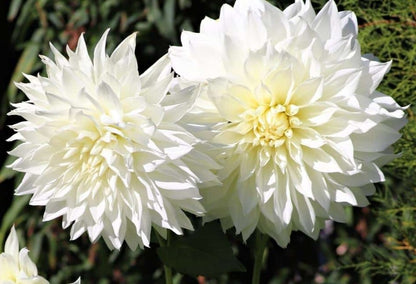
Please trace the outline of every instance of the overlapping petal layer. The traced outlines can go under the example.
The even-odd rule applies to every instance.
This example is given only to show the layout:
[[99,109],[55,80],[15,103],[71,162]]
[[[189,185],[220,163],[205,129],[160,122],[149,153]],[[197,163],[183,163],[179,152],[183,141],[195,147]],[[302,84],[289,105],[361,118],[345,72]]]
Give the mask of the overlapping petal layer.
[[357,37],[357,20],[353,12],[338,12],[335,2],[329,1],[317,15],[308,0],[304,2],[298,0],[283,11],[262,0],[237,0],[234,6],[222,5],[219,20],[204,18],[199,33],[182,32],[182,47],[171,47],[169,52],[174,70],[190,85],[202,84],[204,90],[196,101],[196,105],[184,119],[193,125],[199,124],[199,135],[215,143],[219,152],[216,158],[225,168],[217,173],[224,185],[215,187],[208,187],[202,191],[207,209],[207,220],[220,218],[225,228],[233,226],[246,240],[257,227],[274,238],[282,246],[287,246],[292,230],[300,230],[315,239],[327,219],[345,221],[344,206],[364,206],[368,204],[366,197],[374,192],[374,183],[385,180],[380,167],[394,157],[391,146],[400,136],[398,131],[406,122],[404,110],[391,98],[375,90],[392,63],[382,63],[362,57]]

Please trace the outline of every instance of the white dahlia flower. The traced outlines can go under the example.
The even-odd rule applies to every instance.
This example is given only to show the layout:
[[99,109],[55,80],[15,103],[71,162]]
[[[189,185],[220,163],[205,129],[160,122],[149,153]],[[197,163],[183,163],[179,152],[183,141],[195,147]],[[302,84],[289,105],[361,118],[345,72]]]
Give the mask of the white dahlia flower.
[[29,250],[24,248],[19,251],[19,244],[16,232],[13,226],[8,237],[5,244],[4,252],[0,254],[0,284],[45,284],[49,283],[46,279],[38,275],[37,267],[30,258],[28,254]]
[[380,167],[394,157],[390,146],[401,136],[398,131],[406,122],[404,110],[391,98],[375,90],[391,65],[362,57],[357,39],[357,19],[351,11],[339,12],[334,2],[330,0],[316,16],[309,0],[298,0],[283,11],[262,0],[236,0],[234,7],[223,5],[218,21],[206,17],[202,22],[199,33],[183,32],[181,38],[183,47],[171,47],[169,52],[174,70],[191,85],[201,83],[205,90],[197,99],[195,107],[186,118],[193,124],[205,125],[207,131],[200,131],[204,138],[210,137],[220,151],[216,158],[225,168],[217,173],[223,185],[202,190],[208,215],[207,220],[220,218],[224,227],[233,227],[247,239],[257,227],[275,239],[280,246],[287,246],[292,230],[299,230],[316,239],[326,219],[345,221],[344,206],[365,206],[369,203],[365,197],[374,193],[374,183],[385,180]]
[[11,165],[13,169],[25,173],[24,179],[16,191],[18,195],[33,194],[30,204],[45,206],[44,222],[63,215],[63,228],[71,226],[71,239],[75,239],[87,231],[92,243],[102,236],[109,247],[119,249],[125,239],[131,249],[149,245],[151,228],[155,227],[163,235],[168,228],[177,234],[182,234],[182,228],[193,229],[184,211],[199,215],[204,212],[197,184],[201,182],[215,181],[216,177],[208,170],[217,166],[213,160],[196,150],[194,146],[200,141],[176,123],[194,103],[191,94],[196,93],[192,87],[167,95],[174,78],[168,58],[164,56],[144,73],[139,76],[135,54],[135,33],[128,37],[108,56],[105,51],[106,31],[95,48],[93,61],[89,56],[82,34],[75,52],[67,48],[68,60],[51,45],[56,62],[44,56],[40,57],[46,65],[47,77],[25,75],[30,82],[16,84],[27,96],[29,100],[15,105],[15,109],[9,114],[22,116],[26,120],[12,126],[17,133],[10,139],[22,141],[10,154],[19,158]]

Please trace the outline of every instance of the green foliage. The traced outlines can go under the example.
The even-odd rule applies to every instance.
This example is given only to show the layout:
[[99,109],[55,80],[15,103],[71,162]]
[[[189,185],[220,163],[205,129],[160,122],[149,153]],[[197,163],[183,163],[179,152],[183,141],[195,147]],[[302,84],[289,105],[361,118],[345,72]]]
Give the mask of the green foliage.
[[348,260],[349,266],[359,269],[362,273],[376,277],[388,277],[386,279],[400,283],[416,283],[416,205],[416,192],[415,188],[397,194],[396,190],[397,188],[390,183],[385,186],[374,199],[375,205],[374,216],[378,224],[383,225],[377,227],[371,242],[367,243],[363,251],[363,255],[354,260],[356,261]]
[[241,272],[245,271],[244,267],[234,256],[230,244],[222,231],[221,226],[216,222],[209,222],[189,236],[179,238],[172,242],[167,246],[160,247],[157,252],[164,264],[173,268],[179,272],[193,276],[203,275],[206,276],[215,276],[224,273],[236,271]]
[[[399,0],[338,0],[339,10],[353,10],[359,19],[359,39],[363,53],[372,53],[383,61],[393,60],[392,68],[383,81],[379,90],[394,97],[402,105],[411,105],[408,109],[409,122],[403,130],[403,138],[394,146],[401,156],[385,167],[388,182],[378,187],[378,194],[373,197],[370,209],[350,209],[350,222],[346,224],[336,224],[333,232],[323,232],[319,241],[315,242],[300,234],[294,234],[290,245],[284,251],[275,244],[270,245],[262,277],[264,283],[416,283],[416,160],[416,123],[415,119],[416,81],[416,2]],[[81,275],[85,283],[163,283],[163,271],[156,254],[177,271],[192,275],[203,274],[209,276],[218,275],[212,278],[176,276],[176,283],[247,283],[247,274],[237,272],[219,276],[219,272],[241,271],[241,264],[233,257],[234,253],[248,269],[252,266],[253,259],[247,248],[252,246],[252,239],[246,247],[231,231],[228,236],[233,248],[233,254],[229,249],[228,242],[217,226],[209,224],[184,238],[173,240],[169,246],[157,248],[158,244],[153,242],[150,249],[132,251],[125,247],[120,251],[109,251],[102,241],[93,244],[84,236],[75,241],[69,241],[69,232],[61,229],[60,219],[45,223],[41,222],[43,209],[27,206],[29,197],[14,197],[12,202],[5,198],[0,203],[7,211],[0,219],[0,247],[13,222],[24,245],[29,248],[32,259],[37,263],[40,274],[50,279],[51,283],[69,283]],[[108,50],[112,50],[116,44],[132,32],[138,31],[137,57],[142,72],[164,54],[169,46],[178,44],[181,30],[198,30],[200,22],[205,15],[216,18],[224,1],[231,4],[235,1],[207,0],[144,0],[140,1],[114,0],[91,1],[83,0],[11,0],[8,9],[8,21],[14,25],[9,41],[16,49],[14,67],[9,72],[10,82],[2,97],[1,112],[1,126],[11,124],[10,118],[5,118],[10,103],[23,100],[23,94],[17,90],[12,81],[23,81],[22,73],[35,74],[44,71],[37,54],[50,56],[49,41],[62,51],[67,43],[73,50],[80,34],[85,31],[87,42],[93,46],[106,28],[110,27]],[[0,171],[1,193],[10,198],[20,177],[3,166],[11,163],[4,152],[2,157],[3,165]],[[272,0],[273,4],[283,9],[293,0]],[[312,0],[318,10],[326,0]],[[199,266],[198,270],[189,270],[189,263]],[[201,260],[200,255],[206,253],[206,257]],[[207,244],[214,245],[208,251]],[[201,243],[201,234],[206,243]]]
[[409,122],[402,131],[403,136],[395,146],[396,150],[402,155],[385,168],[388,180],[373,200],[375,223],[372,227],[376,230],[374,234],[377,239],[366,245],[364,254],[356,266],[366,274],[386,276],[388,279],[398,281],[402,283],[416,283],[416,187],[416,180],[414,176],[416,169],[416,122],[414,117],[416,96],[416,1],[370,1],[363,3],[355,1],[345,0],[341,3],[350,9],[354,10],[361,21],[359,39],[364,53],[373,53],[383,61],[393,60],[391,71],[386,76],[380,85],[379,90],[392,96],[402,105],[410,105],[408,112],[408,118]]

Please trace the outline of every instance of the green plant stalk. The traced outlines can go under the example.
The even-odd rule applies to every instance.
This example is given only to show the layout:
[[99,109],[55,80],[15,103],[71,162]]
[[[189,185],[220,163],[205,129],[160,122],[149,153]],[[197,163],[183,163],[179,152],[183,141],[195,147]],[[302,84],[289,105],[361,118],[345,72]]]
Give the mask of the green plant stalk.
[[[165,284],[173,284],[172,269],[166,265],[164,264],[163,263],[164,268],[165,282]],[[170,242],[170,233],[171,232],[167,231],[167,238],[165,241],[162,236],[159,235],[159,233],[156,233],[157,238],[159,243],[161,247],[169,246]]]
[[268,237],[267,235],[263,234],[258,230],[257,229],[256,234],[254,257],[254,263],[252,279],[252,284],[259,284],[260,282],[261,271],[262,269],[264,257],[265,252],[267,247]]

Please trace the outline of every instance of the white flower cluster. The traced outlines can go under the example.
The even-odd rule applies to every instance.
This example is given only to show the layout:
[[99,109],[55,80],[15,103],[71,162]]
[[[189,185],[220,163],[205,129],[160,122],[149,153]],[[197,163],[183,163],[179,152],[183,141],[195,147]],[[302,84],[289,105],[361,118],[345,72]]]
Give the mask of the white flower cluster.
[[[182,229],[193,229],[185,211],[203,217],[207,220],[220,219],[224,228],[234,227],[246,240],[256,228],[274,238],[280,246],[287,246],[292,231],[299,230],[315,239],[326,220],[345,221],[344,206],[367,206],[366,196],[373,194],[375,188],[373,184],[384,180],[380,167],[395,157],[391,146],[400,136],[399,131],[406,122],[404,109],[391,98],[375,90],[391,65],[362,57],[357,37],[357,20],[353,12],[338,12],[335,2],[329,1],[317,15],[308,1],[299,0],[282,11],[263,0],[237,0],[233,6],[223,5],[218,20],[204,18],[199,33],[183,31],[182,46],[171,47],[168,54],[139,76],[135,54],[135,35],[128,36],[109,57],[105,50],[107,30],[95,48],[93,59],[89,57],[85,42],[81,35],[75,52],[67,48],[68,59],[51,46],[55,59],[41,57],[47,68],[47,77],[25,75],[30,82],[16,84],[28,96],[28,101],[17,104],[11,114],[23,117],[24,121],[13,125],[16,134],[10,139],[22,141],[10,154],[17,157],[11,168],[26,174],[15,194],[33,194],[30,204],[45,206],[44,221],[63,216],[63,227],[71,226],[71,238],[75,239],[86,231],[93,243],[101,236],[110,248],[120,248],[125,240],[131,249],[149,245],[152,227],[164,236],[167,229],[182,235]],[[180,76],[175,78],[171,68]]]

